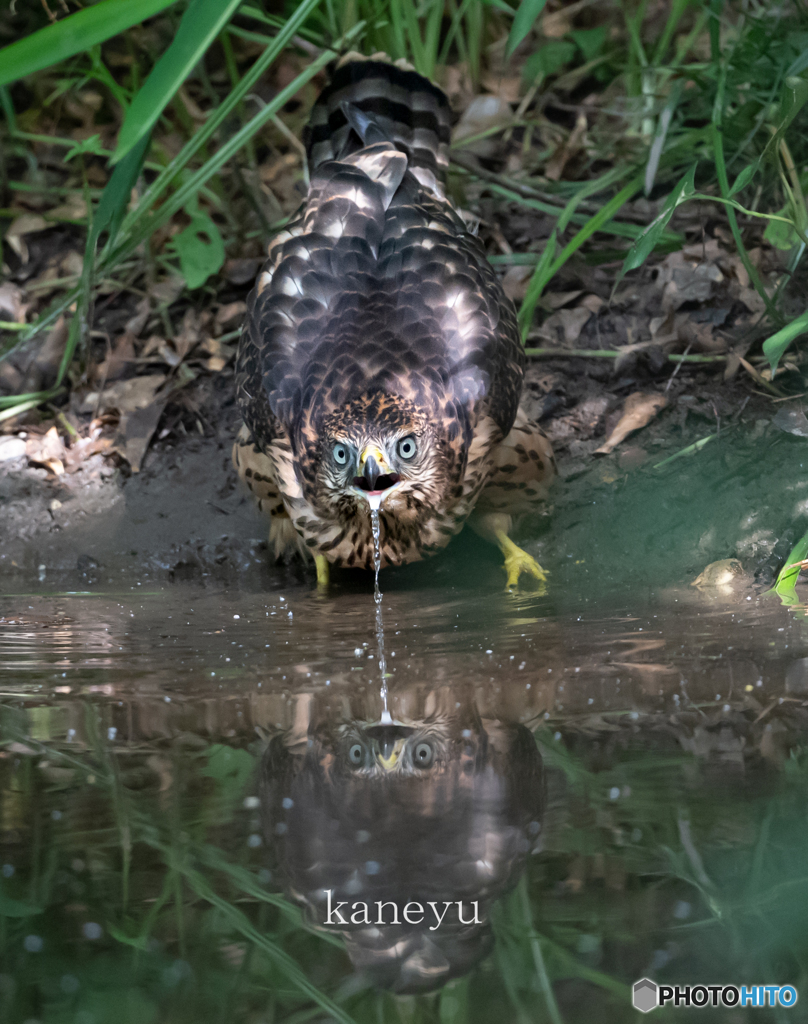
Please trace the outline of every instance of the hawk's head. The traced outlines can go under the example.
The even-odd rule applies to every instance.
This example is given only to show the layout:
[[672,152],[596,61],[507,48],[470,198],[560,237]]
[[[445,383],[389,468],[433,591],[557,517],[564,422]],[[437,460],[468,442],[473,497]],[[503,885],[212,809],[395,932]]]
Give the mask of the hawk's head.
[[403,525],[412,526],[450,505],[464,468],[465,450],[460,428],[453,415],[431,418],[409,400],[378,391],[352,402],[328,417],[319,438],[319,453],[315,489],[318,508],[344,520],[367,516],[369,507],[381,508]]

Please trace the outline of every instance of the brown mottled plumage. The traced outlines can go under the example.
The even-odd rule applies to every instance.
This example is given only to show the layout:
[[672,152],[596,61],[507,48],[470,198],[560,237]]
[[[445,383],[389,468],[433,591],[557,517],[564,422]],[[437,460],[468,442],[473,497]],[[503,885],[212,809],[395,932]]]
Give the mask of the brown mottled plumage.
[[517,415],[525,368],[513,304],[506,298],[482,248],[443,193],[443,176],[448,163],[450,113],[444,93],[415,72],[377,59],[361,60],[354,56],[341,64],[315,107],[306,133],[312,184],[298,216],[271,242],[268,260],[251,295],[237,363],[238,399],[245,423],[234,448],[234,462],[272,519],[270,537],[278,555],[295,546],[313,551],[321,580],[327,563],[371,568],[373,555],[368,495],[381,500],[382,565],[417,560],[443,547],[477,508],[472,525],[503,548],[512,585],[523,570],[544,579],[539,566],[508,539],[512,516],[534,508],[553,469],[551,448],[536,425]]

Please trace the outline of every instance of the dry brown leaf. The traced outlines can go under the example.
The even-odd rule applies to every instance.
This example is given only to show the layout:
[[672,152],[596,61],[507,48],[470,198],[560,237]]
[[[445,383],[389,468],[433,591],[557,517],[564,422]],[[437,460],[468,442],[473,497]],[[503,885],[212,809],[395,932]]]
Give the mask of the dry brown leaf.
[[135,362],[134,336],[131,332],[125,331],[114,340],[112,349],[104,360],[95,368],[94,379],[105,384],[120,379],[130,363]]
[[[498,96],[490,95],[479,95],[471,102],[462,115],[452,134],[452,142],[456,145],[487,130],[507,126],[513,121],[513,113],[510,103]],[[465,151],[484,157],[491,155],[500,144],[494,137],[485,137],[463,147]]]
[[165,374],[153,374],[115,382],[101,392],[93,391],[84,396],[81,406],[81,412],[91,412],[98,407],[99,411],[117,410],[120,414],[146,408],[154,402],[158,391],[168,379]]
[[588,125],[585,114],[580,112],[577,117],[575,127],[566,140],[557,148],[548,162],[545,171],[545,175],[548,180],[557,181],[561,179],[567,162],[579,152],[583,146]]
[[216,313],[215,320],[216,326],[223,330],[232,329],[240,325],[246,313],[246,303],[242,301],[234,301],[220,306]]
[[48,223],[41,215],[25,213],[14,219],[4,235],[4,239],[18,255],[23,264],[28,263],[29,253],[23,236],[44,230],[48,227]]
[[182,292],[185,286],[185,281],[183,277],[175,275],[154,284],[149,290],[149,297],[154,299],[158,305],[170,306],[177,299]]
[[587,309],[593,314],[597,314],[605,304],[605,300],[594,294],[588,294],[583,298],[579,304],[580,307]]
[[662,395],[636,392],[626,398],[621,417],[604,444],[599,447],[593,454],[604,455],[609,453],[627,437],[635,431],[647,425],[667,403],[667,399]]
[[25,317],[28,306],[23,303],[24,293],[20,287],[10,282],[6,282],[0,285],[0,319],[20,323],[25,323]]
[[129,462],[133,473],[139,472],[144,457],[151,439],[157,427],[166,403],[166,398],[162,398],[145,407],[122,413],[119,425],[119,429],[111,450],[116,451]]
[[148,296],[146,296],[138,302],[133,316],[125,323],[125,330],[136,337],[138,337],[144,329],[148,320],[151,310],[150,302]]
[[49,210],[48,215],[51,220],[79,221],[87,218],[88,214],[86,204],[83,198],[79,196],[75,196],[70,198],[68,202],[59,205]]
[[540,298],[539,305],[543,308],[552,311],[559,309],[573,301],[583,294],[583,290],[579,289],[578,290],[556,293],[546,293]]
[[525,297],[530,280],[533,274],[533,268],[529,266],[523,266],[517,265],[509,268],[502,279],[502,286],[505,293],[513,302],[521,302]]
[[511,104],[519,103],[522,80],[521,75],[511,75],[507,76],[499,75],[490,72],[481,77],[481,84],[486,90]]
[[250,283],[254,280],[261,265],[265,261],[261,258],[233,258],[226,261],[223,268],[223,274],[229,283],[237,285],[242,285]]
[[572,346],[577,340],[584,326],[588,322],[592,315],[589,309],[581,307],[573,309],[562,309],[556,314],[560,319],[564,335],[564,340],[567,345]]
[[43,435],[34,435],[29,437],[26,442],[26,456],[31,462],[45,467],[56,476],[60,476],[64,474],[65,445],[54,425]]

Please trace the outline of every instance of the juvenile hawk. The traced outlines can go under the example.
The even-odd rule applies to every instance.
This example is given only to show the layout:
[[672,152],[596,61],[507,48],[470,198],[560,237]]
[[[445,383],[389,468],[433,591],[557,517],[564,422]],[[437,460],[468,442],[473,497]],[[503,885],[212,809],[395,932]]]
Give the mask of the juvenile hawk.
[[502,548],[510,588],[524,571],[543,581],[542,567],[509,538],[513,517],[535,509],[554,470],[551,448],[538,427],[519,411],[525,359],[512,306],[477,241],[444,193],[451,115],[444,93],[409,68],[352,55],[342,61],[315,106],[306,136],[312,184],[297,217],[271,241],[268,259],[251,294],[237,361],[238,401],[245,421],[234,449],[234,464],[271,517],[270,540],[278,556],[293,547],[314,553],[319,583],[328,582],[328,565],[373,567],[370,502],[380,502],[382,566],[418,560],[444,547],[468,519],[476,531]]

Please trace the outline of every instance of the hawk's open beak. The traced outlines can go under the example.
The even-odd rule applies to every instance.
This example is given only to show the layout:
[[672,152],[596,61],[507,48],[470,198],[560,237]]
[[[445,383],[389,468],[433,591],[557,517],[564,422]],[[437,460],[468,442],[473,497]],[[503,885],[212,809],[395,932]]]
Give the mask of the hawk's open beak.
[[361,453],[359,458],[358,475],[354,481],[355,485],[362,490],[368,492],[382,491],[398,483],[400,478],[398,474],[393,473],[381,449],[375,445],[367,445]]
[[380,739],[378,746],[377,759],[384,770],[389,771],[394,768],[402,752],[406,740],[402,737],[396,738],[392,736],[386,735]]

